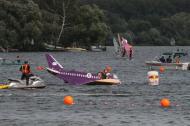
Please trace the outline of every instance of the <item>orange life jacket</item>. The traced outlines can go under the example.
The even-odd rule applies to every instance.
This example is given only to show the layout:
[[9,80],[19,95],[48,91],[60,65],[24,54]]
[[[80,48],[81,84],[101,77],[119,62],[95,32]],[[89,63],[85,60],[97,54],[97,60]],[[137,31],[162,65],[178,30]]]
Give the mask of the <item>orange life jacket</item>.
[[30,73],[29,64],[25,64],[23,65],[22,66],[22,73],[25,74],[29,74]]

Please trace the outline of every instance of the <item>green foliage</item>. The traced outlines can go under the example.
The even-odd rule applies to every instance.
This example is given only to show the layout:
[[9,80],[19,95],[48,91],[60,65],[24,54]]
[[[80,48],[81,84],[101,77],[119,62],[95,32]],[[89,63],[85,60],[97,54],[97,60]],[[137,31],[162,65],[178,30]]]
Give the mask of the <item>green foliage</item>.
[[123,32],[123,33],[127,31],[128,24],[127,23],[125,19],[120,17],[119,15],[110,13],[109,15],[108,13],[109,21],[107,21],[111,24],[109,24],[113,33],[116,33]]
[[169,38],[173,37],[177,40],[177,44],[182,45],[183,45],[183,43],[187,45],[190,45],[189,41],[187,40],[190,40],[190,31],[189,33],[190,25],[190,14],[188,13],[181,12],[183,13],[178,13],[175,15],[168,18],[165,18],[161,20],[161,30],[163,33],[164,34]]
[[[4,47],[17,48],[24,51],[37,50],[43,49],[43,42],[54,44],[58,44],[64,46],[72,46],[73,42],[80,46],[88,47],[91,45],[102,44],[104,45],[107,40],[108,36],[119,33],[123,34],[132,44],[141,45],[170,45],[170,39],[174,37],[177,45],[190,45],[190,4],[190,0],[0,0],[0,46]],[[65,21],[64,28],[59,43],[56,43],[59,35],[64,17]]]
[[85,47],[86,45],[87,47],[91,45],[104,44],[106,40],[106,38],[109,32],[109,27],[106,25],[105,20],[105,16],[102,10],[99,9],[98,6],[94,5],[84,5],[79,8],[79,12],[76,17],[76,21],[73,30],[75,35],[76,35],[74,40],[72,41],[74,42],[78,42],[82,45],[83,43]]
[[19,0],[12,2],[14,1],[8,0],[2,0],[0,3],[0,13],[1,21],[0,19],[1,24],[0,31],[2,31],[1,34],[1,46],[6,48],[9,47],[15,47],[20,49],[21,50],[27,50],[27,46],[30,45],[31,40],[37,41],[39,39],[41,32],[41,24],[40,20],[41,18],[41,14],[37,4],[36,4],[31,0],[25,1],[27,0]]
[[[169,45],[169,41],[171,37],[174,37],[179,45],[190,45],[186,40],[190,40],[189,36],[190,32],[189,22],[190,2],[189,0],[94,0],[92,1],[82,0],[85,4],[94,3],[100,6],[100,8],[104,10],[107,14],[108,19],[108,23],[110,26],[113,33],[126,33],[126,31],[132,31],[135,37],[133,39],[134,43],[137,44],[143,45],[143,43],[146,45]],[[160,34],[160,36],[152,39],[152,35],[151,30],[155,28]]]

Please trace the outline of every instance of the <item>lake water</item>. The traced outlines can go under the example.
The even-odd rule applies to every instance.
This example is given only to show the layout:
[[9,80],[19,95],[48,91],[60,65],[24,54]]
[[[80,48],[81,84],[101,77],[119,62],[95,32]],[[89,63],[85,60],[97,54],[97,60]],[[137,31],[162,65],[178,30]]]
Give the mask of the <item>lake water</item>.
[[[0,90],[0,125],[3,126],[81,126],[190,126],[190,71],[178,71],[174,70],[165,72],[160,74],[160,85],[156,86],[150,86],[147,82],[147,74],[148,70],[145,64],[145,60],[150,60],[163,52],[175,50],[176,47],[135,47],[135,53],[134,58],[132,61],[115,55],[113,47],[109,47],[106,52],[55,52],[51,53],[60,63],[64,65],[65,69],[75,69],[83,71],[87,71],[96,73],[101,70],[107,65],[112,65],[113,73],[117,74],[123,84],[116,86],[99,86],[95,85],[91,86],[87,85],[77,86],[66,85],[63,81],[51,75],[45,71],[39,71],[35,70],[36,66],[47,66],[46,60],[44,54],[46,53],[0,53],[0,57],[14,58],[18,55],[21,57],[29,59],[30,62],[33,63],[32,68],[33,73],[37,74],[45,80],[47,87],[43,89],[23,90]],[[0,66],[1,75],[0,77],[0,81],[4,82],[9,78],[20,78],[19,66]],[[67,95],[72,95],[76,103],[72,106],[65,106],[63,103],[63,97]],[[160,99],[165,97],[169,98],[171,102],[171,107],[165,108],[160,107]],[[178,48],[189,49],[190,47],[180,47]]]

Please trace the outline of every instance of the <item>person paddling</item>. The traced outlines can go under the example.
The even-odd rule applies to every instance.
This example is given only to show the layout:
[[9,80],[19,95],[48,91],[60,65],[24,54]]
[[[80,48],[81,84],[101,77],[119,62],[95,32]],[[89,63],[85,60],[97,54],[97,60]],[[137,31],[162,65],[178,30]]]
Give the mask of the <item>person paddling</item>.
[[30,65],[29,66],[28,61],[25,61],[23,65],[21,65],[20,70],[22,73],[21,80],[27,79],[26,80],[26,85],[30,84],[29,83],[29,78],[31,74]]

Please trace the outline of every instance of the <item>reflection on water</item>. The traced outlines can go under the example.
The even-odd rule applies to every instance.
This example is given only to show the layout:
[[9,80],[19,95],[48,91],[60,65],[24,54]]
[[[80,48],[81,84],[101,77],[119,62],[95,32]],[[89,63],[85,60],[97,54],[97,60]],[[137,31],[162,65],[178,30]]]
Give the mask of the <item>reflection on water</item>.
[[[75,69],[83,71],[88,71],[97,73],[107,65],[112,66],[114,74],[115,72],[121,80],[123,84],[116,86],[91,86],[87,85],[77,86],[77,87],[64,84],[64,82],[54,77],[45,71],[37,71],[35,66],[47,66],[45,59],[44,53],[0,53],[0,57],[14,58],[18,55],[24,58],[30,59],[29,61],[33,63],[32,68],[33,73],[37,74],[45,80],[47,87],[43,89],[31,90],[0,90],[0,119],[1,125],[17,125],[21,126],[30,125],[46,125],[50,126],[54,125],[61,126],[90,126],[124,126],[128,125],[165,126],[181,126],[190,124],[189,110],[190,106],[190,95],[189,93],[190,87],[189,83],[190,71],[166,71],[160,75],[160,85],[156,86],[149,86],[147,82],[147,69],[144,62],[151,59],[165,51],[171,50],[175,47],[135,47],[135,57],[131,62],[125,58],[121,58],[114,55],[114,50],[111,46],[107,52],[83,52],[79,53],[65,52],[50,53],[62,64],[63,64],[65,69]],[[19,66],[0,66],[1,74],[0,81],[4,82],[9,78],[20,78]],[[63,95],[72,95],[75,100],[75,105],[71,106],[67,106],[63,105]],[[159,104],[160,99],[167,96],[171,101],[171,107],[167,109],[161,108]],[[188,49],[190,47],[183,47],[184,49]]]

